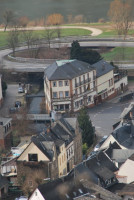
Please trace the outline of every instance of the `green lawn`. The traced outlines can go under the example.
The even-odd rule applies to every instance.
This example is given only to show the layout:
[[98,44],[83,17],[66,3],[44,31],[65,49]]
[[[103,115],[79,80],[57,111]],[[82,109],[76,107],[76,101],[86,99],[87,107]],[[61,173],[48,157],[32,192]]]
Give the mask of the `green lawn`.
[[6,46],[8,44],[7,41],[7,34],[9,33],[5,32],[1,32],[0,30],[0,47]]
[[134,60],[134,48],[132,47],[123,47],[125,48],[121,47],[117,47],[113,49],[109,52],[101,54],[104,59],[104,60],[111,61],[126,61],[124,60],[129,61]]
[[[88,30],[82,29],[68,28],[70,29],[62,29],[61,32],[61,37],[72,36],[81,36],[90,35],[92,32]],[[8,32],[4,32],[0,31],[0,47],[4,47],[4,46],[8,45],[7,38]],[[40,31],[33,31],[35,36],[39,37],[40,39],[43,38],[45,33],[44,32],[46,31],[42,30],[38,30]],[[20,36],[20,41],[23,42],[22,36],[21,38]],[[53,37],[57,37],[56,33],[55,35],[54,33]]]

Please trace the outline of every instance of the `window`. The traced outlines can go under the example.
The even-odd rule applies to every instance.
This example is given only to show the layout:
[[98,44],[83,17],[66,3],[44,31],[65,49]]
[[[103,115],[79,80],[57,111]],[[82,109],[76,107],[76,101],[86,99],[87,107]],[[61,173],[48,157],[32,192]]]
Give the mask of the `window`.
[[57,87],[56,81],[53,82],[53,87]]
[[28,159],[29,161],[33,161],[37,162],[38,160],[38,155],[36,154],[28,154]]
[[91,96],[88,96],[88,102],[91,102]]
[[79,77],[79,83],[81,83],[81,77]]
[[63,81],[59,81],[59,87],[62,87],[63,85]]
[[109,86],[112,86],[113,84],[113,79],[110,79],[109,82]]
[[83,75],[83,82],[85,82],[85,75]]
[[69,85],[69,82],[68,81],[64,81],[64,85],[67,86]]
[[65,91],[65,97],[69,97],[69,91]]
[[64,110],[64,105],[60,105],[60,110]]
[[59,92],[59,98],[63,98],[63,92]]
[[77,89],[75,89],[75,95],[77,95]]
[[69,108],[69,104],[65,104],[65,109],[68,110]]
[[82,93],[81,86],[79,89],[79,93],[81,94]]
[[53,92],[53,98],[57,98],[57,92]]

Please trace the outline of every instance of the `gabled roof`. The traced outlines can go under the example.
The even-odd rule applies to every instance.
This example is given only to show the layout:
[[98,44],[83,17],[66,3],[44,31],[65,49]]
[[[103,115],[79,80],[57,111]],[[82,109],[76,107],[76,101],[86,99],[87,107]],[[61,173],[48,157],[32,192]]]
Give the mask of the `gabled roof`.
[[121,148],[116,141],[114,143],[110,143],[109,146],[105,151],[105,152],[111,159],[113,151],[115,149],[121,149]]
[[86,161],[86,164],[88,168],[99,176],[103,178],[105,180],[110,178],[108,177],[114,177],[114,173],[113,172],[117,171],[118,168],[115,165],[108,157],[104,152],[100,151],[99,153],[98,151],[98,154],[92,158]]
[[59,64],[58,62],[54,62],[52,65],[48,66],[45,70],[45,75],[48,79],[49,80],[70,80],[81,75],[90,71],[94,70],[90,64],[77,60],[72,60],[70,61],[71,60],[67,61],[62,64],[61,63]]
[[118,143],[125,147],[129,149],[134,149],[134,137],[132,137],[133,132],[132,129],[133,127],[134,129],[134,126],[131,124],[123,124],[122,126],[117,129],[113,131],[112,136],[116,139]]
[[133,157],[129,157],[133,154],[134,154],[134,149],[114,149],[112,155],[112,159],[120,163],[126,162],[125,161],[129,158],[130,159]]
[[96,68],[96,76],[99,77],[103,75],[108,73],[109,72],[113,70],[113,66],[107,62],[103,60],[100,60],[100,61],[92,65],[95,70]]

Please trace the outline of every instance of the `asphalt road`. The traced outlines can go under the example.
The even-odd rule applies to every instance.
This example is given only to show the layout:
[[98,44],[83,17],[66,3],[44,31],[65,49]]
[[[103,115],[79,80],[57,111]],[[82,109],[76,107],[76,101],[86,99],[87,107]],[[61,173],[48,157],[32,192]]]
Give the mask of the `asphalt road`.
[[132,100],[126,101],[122,103],[114,103],[114,99],[113,98],[113,102],[105,102],[94,107],[88,110],[90,111],[88,112],[93,125],[94,125],[97,133],[97,136],[102,137],[105,135],[110,135],[112,133],[113,129],[112,125],[119,121],[119,118],[121,114],[125,107],[129,107],[128,106]]

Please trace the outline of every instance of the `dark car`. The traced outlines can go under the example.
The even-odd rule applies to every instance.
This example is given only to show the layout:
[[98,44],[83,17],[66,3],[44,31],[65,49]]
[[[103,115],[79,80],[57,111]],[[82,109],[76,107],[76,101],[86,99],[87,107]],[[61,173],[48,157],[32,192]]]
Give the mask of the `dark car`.
[[9,109],[9,113],[12,113],[10,114],[18,112],[18,108],[16,107],[12,107]]
[[21,102],[20,101],[16,101],[15,104],[16,109],[17,108],[21,107]]

